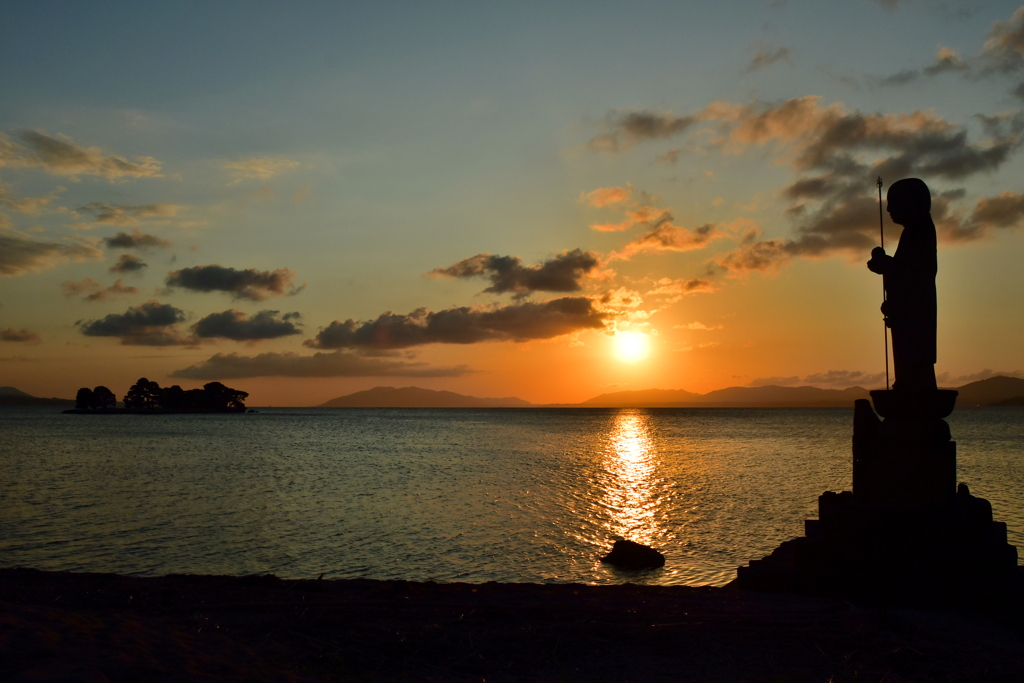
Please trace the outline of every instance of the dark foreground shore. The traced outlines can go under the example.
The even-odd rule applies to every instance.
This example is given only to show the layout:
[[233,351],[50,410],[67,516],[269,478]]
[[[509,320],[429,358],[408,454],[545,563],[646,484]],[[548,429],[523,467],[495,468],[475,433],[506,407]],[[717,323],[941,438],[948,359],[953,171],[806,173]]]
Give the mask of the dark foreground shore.
[[630,681],[887,681],[1024,681],[1024,652],[1019,621],[1000,616],[855,605],[842,600],[755,593],[728,588],[506,584],[444,584],[362,580],[292,581],[266,577],[182,576],[148,578],[0,569],[0,679],[7,681]]

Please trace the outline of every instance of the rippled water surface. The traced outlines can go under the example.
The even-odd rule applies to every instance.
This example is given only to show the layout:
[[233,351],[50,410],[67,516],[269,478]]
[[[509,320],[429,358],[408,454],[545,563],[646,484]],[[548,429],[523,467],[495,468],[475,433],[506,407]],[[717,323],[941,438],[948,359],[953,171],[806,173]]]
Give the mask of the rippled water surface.
[[[49,409],[0,409],[0,565],[147,575],[174,573],[274,573],[283,577],[357,577],[447,581],[571,581],[595,583],[723,584],[733,578],[736,566],[766,554],[783,541],[802,534],[804,518],[816,516],[816,500],[821,491],[850,489],[851,409],[504,410],[371,410],[281,409],[246,415],[76,416]],[[1024,547],[1024,470],[1024,408],[960,409],[948,420],[959,446],[959,478],[992,502],[997,518],[1010,524],[1010,543]],[[668,560],[664,570],[620,574],[597,561],[617,537],[637,540],[662,549]]]

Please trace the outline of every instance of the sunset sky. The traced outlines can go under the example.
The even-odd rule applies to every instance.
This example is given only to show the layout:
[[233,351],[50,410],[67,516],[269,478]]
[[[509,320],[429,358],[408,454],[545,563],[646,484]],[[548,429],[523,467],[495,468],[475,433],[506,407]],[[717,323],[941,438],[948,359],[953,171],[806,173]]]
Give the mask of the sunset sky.
[[[191,388],[215,379],[250,392],[249,405],[311,405],[376,385],[427,387],[480,396],[515,396],[538,403],[580,401],[604,392],[655,387],[703,392],[732,385],[805,384],[836,388],[885,385],[880,280],[863,266],[879,237],[876,180],[918,176],[930,185],[939,237],[939,382],[951,387],[993,373],[1024,375],[1024,7],[1017,2],[870,0],[827,3],[768,0],[763,2],[495,3],[7,3],[0,16],[0,382],[39,396],[73,397],[79,386],[107,385],[120,398],[138,377]],[[892,254],[899,232],[886,216],[886,244]]]

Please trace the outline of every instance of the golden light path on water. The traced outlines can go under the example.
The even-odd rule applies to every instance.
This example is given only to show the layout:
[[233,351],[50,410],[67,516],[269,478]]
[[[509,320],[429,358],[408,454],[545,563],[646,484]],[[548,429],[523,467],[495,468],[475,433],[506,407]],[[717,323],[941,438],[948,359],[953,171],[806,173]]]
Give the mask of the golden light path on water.
[[602,481],[601,504],[610,514],[604,526],[612,536],[649,545],[664,534],[659,525],[659,461],[651,433],[650,416],[644,411],[620,411],[615,418],[604,453],[603,467],[607,474]]

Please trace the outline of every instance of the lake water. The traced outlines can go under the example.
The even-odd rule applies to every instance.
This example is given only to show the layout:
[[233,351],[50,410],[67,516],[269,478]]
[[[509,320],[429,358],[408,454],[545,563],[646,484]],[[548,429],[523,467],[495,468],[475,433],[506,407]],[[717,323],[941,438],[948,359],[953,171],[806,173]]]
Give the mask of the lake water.
[[[852,409],[409,410],[269,409],[250,415],[76,416],[50,409],[2,409],[0,421],[0,565],[155,576],[170,573],[274,573],[285,578],[365,578],[479,582],[490,581],[685,584],[724,584],[735,576],[735,567],[767,554],[781,542],[803,534],[803,519],[816,516],[816,500],[821,491],[850,489]],[[1010,523],[1010,543],[1024,547],[1024,408],[958,409],[948,420],[958,445],[959,479],[992,502],[997,519]],[[620,573],[597,561],[617,537],[659,547],[667,557],[666,568],[642,573]]]

